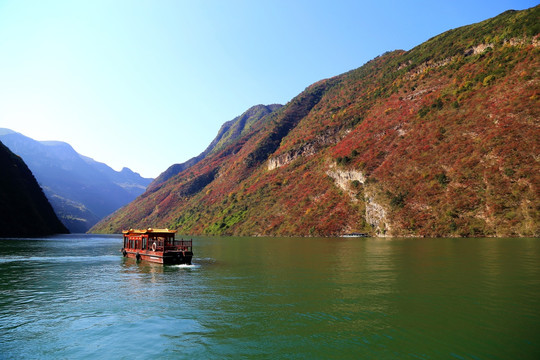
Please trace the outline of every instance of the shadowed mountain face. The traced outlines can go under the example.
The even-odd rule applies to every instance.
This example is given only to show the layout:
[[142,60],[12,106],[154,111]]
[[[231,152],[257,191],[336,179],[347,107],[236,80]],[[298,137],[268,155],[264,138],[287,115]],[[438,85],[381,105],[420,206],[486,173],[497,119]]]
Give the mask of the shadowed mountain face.
[[102,218],[110,214],[122,206],[127,204],[145,191],[146,187],[153,179],[146,179],[126,168],[118,172],[106,165],[79,154],[68,143],[53,141],[36,141],[23,135],[7,129],[0,129],[0,140],[15,153],[22,157],[40,184],[58,216],[71,232],[85,232]]
[[148,190],[152,191],[171,178],[185,170],[193,166],[208,156],[218,152],[249,132],[251,128],[255,125],[266,115],[267,115],[283,106],[275,103],[271,105],[257,105],[252,107],[241,115],[223,124],[216,137],[206,149],[199,155],[181,164],[174,164],[161,174],[148,186]]
[[385,53],[355,70],[315,83],[284,106],[264,116],[237,139],[147,191],[133,202],[98,224],[92,231],[113,232],[132,227],[166,227],[192,234],[322,236],[359,232],[380,236],[540,236],[539,199],[540,170],[538,164],[540,104],[539,78],[540,60],[540,6],[525,11],[508,11],[492,19],[446,32],[410,50]]
[[0,167],[1,171],[0,182],[0,237],[27,237],[49,235],[57,233],[67,233],[67,230],[57,217],[48,201],[31,172],[21,158],[14,154],[0,142]]

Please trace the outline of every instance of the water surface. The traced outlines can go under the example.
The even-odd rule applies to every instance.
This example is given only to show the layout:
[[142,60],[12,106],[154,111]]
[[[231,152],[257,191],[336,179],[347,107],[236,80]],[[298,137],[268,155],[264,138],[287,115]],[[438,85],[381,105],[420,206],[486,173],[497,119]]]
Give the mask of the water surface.
[[540,239],[467,239],[261,238],[194,238],[193,266],[163,266],[121,258],[121,236],[65,235],[40,239],[3,239],[0,244],[0,359],[29,358],[52,359],[64,358],[91,359],[99,357],[121,359],[158,357],[200,359],[216,358],[357,359],[540,359]]

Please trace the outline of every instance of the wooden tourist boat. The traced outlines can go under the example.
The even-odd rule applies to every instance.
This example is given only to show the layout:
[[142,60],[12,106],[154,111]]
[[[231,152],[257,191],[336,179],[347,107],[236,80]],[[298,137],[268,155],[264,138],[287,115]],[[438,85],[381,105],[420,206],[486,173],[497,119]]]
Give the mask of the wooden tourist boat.
[[132,258],[163,264],[186,264],[191,265],[192,255],[192,240],[175,240],[175,236],[176,230],[162,229],[150,229],[132,229],[123,231],[123,244],[122,253],[124,257]]

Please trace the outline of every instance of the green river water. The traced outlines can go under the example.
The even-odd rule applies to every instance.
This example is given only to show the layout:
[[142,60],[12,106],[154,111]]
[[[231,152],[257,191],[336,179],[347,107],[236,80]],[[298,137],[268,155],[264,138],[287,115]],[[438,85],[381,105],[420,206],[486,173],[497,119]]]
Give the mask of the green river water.
[[194,237],[193,266],[162,266],[121,258],[121,236],[63,235],[39,239],[0,239],[0,359],[379,359],[540,359],[540,239],[431,239]]

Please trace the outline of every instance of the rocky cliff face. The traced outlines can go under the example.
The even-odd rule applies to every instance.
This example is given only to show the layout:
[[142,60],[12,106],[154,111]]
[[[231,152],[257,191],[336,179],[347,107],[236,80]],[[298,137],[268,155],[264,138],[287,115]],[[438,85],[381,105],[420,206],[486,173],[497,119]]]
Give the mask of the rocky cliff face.
[[387,217],[387,212],[383,206],[376,201],[377,194],[376,189],[370,186],[366,181],[366,177],[361,171],[355,170],[345,170],[337,169],[335,164],[331,164],[326,174],[333,179],[336,185],[348,194],[352,202],[356,203],[364,201],[365,211],[363,216],[367,225],[371,227],[374,235],[381,237],[388,236],[391,232],[391,227],[389,219]]
[[279,167],[284,166],[301,157],[308,157],[314,155],[319,151],[330,145],[337,144],[341,138],[336,129],[330,129],[323,134],[318,135],[311,141],[301,144],[296,148],[279,155],[272,157],[268,160],[268,170],[272,170]]
[[540,104],[539,80],[540,58],[538,44],[540,7],[518,12],[511,11],[480,23],[449,31],[410,50],[389,52],[350,72],[313,84],[282,108],[267,115],[234,142],[144,194],[134,202],[96,226],[94,231],[115,232],[127,227],[167,227],[191,234],[282,235],[325,236],[364,231],[378,236],[540,236],[538,212],[540,175],[538,163]]

